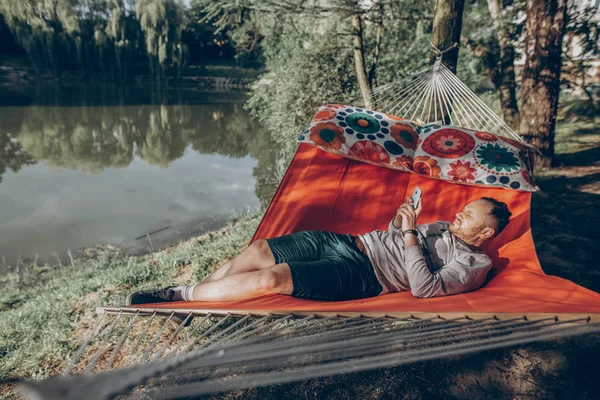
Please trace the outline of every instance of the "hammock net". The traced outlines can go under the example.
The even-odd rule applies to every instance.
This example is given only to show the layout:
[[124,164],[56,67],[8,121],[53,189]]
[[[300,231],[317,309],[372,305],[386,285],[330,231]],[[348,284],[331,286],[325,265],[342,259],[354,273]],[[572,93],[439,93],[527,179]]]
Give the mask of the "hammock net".
[[[446,297],[418,299],[407,291],[366,299],[337,302],[312,301],[280,295],[273,295],[232,302],[183,302],[152,304],[134,307],[107,307],[99,309],[100,317],[80,348],[72,356],[62,377],[22,384],[23,393],[37,399],[103,399],[134,392],[152,398],[177,398],[366,370],[568,336],[600,331],[600,295],[567,280],[544,274],[537,258],[530,228],[530,192],[502,188],[461,185],[402,171],[384,168],[332,154],[302,142],[299,147],[252,240],[274,237],[304,230],[324,230],[355,235],[387,227],[399,204],[418,186],[423,190],[424,207],[418,222],[451,221],[464,204],[482,197],[493,197],[507,204],[513,215],[507,228],[483,247],[495,264],[483,288],[472,292]],[[419,124],[441,122],[489,132],[514,140],[520,138],[438,61],[433,67],[400,84],[391,84],[373,91],[378,110],[411,118]]]

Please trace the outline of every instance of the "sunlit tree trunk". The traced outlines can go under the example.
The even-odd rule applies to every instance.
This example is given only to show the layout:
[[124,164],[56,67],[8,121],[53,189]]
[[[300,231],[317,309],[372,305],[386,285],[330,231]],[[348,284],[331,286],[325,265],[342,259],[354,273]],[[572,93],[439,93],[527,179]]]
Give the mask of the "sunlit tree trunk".
[[[458,46],[452,47],[460,43],[460,39],[462,28],[462,22],[464,7],[464,0],[437,0],[434,12],[432,35],[431,43],[443,52],[442,63],[454,73],[456,74],[458,57]],[[449,114],[445,109],[440,120],[445,124],[450,124],[452,120],[450,116],[453,106],[453,98],[448,98]],[[439,55],[432,49],[430,56],[430,62],[434,63],[436,59]]]
[[361,90],[365,108],[373,108],[372,94],[365,66],[365,59],[364,55],[362,23],[361,18],[359,14],[354,14],[352,17],[352,31],[354,50],[354,59],[358,83]]
[[536,167],[551,167],[554,154],[554,138],[560,83],[562,39],[564,33],[567,4],[567,0],[526,0],[526,25],[525,48],[526,59],[523,72],[521,94],[522,105],[521,112],[521,134],[527,142],[532,144],[540,150],[541,154],[536,160]]

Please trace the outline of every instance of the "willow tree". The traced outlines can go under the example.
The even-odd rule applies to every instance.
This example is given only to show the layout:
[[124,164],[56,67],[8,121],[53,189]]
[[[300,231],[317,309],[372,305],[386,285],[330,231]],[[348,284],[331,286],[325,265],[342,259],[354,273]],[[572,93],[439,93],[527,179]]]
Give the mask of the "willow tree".
[[113,45],[114,56],[117,71],[121,73],[124,71],[124,62],[127,56],[127,52],[130,41],[127,35],[127,26],[125,5],[123,0],[107,0],[106,3],[111,17],[108,19],[105,31],[107,35],[112,41]]
[[140,24],[141,29],[144,35],[145,48],[149,61],[152,74],[157,77],[164,77],[164,65],[173,65],[179,70],[183,57],[183,52],[181,40],[181,34],[183,27],[183,6],[174,0],[136,0],[134,7],[136,16]]
[[69,51],[74,45],[72,38],[78,35],[79,25],[77,14],[78,0],[70,0],[40,1],[34,0],[0,0],[0,11],[4,16],[6,22],[19,45],[24,48],[29,57],[32,64],[38,71],[48,65],[56,75],[73,59],[68,57]]

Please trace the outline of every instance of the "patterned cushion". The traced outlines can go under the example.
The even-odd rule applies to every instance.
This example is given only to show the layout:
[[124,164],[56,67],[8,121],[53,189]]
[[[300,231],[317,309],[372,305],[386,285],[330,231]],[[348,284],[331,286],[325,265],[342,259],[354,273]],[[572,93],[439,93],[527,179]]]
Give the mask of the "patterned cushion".
[[321,107],[306,130],[298,137],[298,141],[310,144],[329,152],[368,163],[406,171],[462,184],[492,186],[531,192],[539,190],[532,178],[529,149],[523,146],[520,142],[484,132],[477,132],[462,128],[437,124],[421,126],[414,122],[390,115],[357,107],[334,104],[326,104]]

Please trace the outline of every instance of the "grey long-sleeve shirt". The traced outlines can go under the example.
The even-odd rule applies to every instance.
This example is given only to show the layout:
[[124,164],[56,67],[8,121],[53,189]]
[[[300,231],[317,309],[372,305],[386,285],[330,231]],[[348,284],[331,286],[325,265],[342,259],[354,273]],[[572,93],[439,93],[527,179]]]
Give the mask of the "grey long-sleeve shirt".
[[420,225],[416,228],[420,232],[418,236],[419,246],[412,246],[405,250],[401,230],[393,226],[392,220],[389,224],[387,232],[378,230],[359,236],[364,245],[377,277],[383,288],[382,294],[393,292],[410,290],[415,297],[432,297],[456,294],[475,290],[482,286],[492,265],[491,259],[479,248],[469,245],[453,235],[448,229],[450,223],[445,221]]

